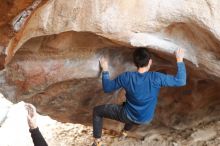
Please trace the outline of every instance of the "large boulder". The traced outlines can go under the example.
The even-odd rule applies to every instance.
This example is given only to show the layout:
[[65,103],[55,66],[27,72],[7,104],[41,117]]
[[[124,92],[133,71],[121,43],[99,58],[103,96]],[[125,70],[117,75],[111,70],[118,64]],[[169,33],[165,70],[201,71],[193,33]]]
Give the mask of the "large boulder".
[[[76,123],[91,124],[91,116],[93,107],[100,104],[109,103],[117,103],[121,104],[124,100],[124,91],[108,94],[103,94],[100,77],[100,70],[98,61],[100,56],[104,55],[108,57],[110,62],[110,70],[112,78],[124,71],[135,70],[131,55],[134,47],[139,46],[150,46],[154,61],[152,70],[175,74],[176,70],[175,58],[172,54],[175,49],[180,47],[186,49],[187,82],[187,86],[179,88],[170,88],[162,89],[153,125],[159,124],[178,129],[183,129],[188,128],[203,122],[207,122],[219,118],[219,111],[220,65],[219,59],[220,55],[220,18],[219,14],[220,3],[218,0],[206,1],[197,0],[193,1],[176,0],[165,1],[135,0],[125,1],[112,0],[92,1],[70,0],[66,1],[60,0],[51,0],[41,4],[30,16],[22,26],[20,31],[14,34],[8,45],[2,50],[5,51],[6,62],[4,71],[1,72],[1,90],[7,98],[14,102],[23,100],[35,104],[40,112],[47,114],[60,121]],[[117,123],[113,124],[111,120],[107,127],[113,126],[114,130]],[[119,125],[116,129],[120,130],[123,125]],[[140,131],[147,127],[140,127]]]

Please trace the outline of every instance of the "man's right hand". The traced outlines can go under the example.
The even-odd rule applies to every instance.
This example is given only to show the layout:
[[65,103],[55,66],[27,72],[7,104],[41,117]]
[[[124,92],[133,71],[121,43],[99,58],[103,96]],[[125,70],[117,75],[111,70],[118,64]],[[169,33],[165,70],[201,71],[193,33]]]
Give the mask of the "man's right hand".
[[108,62],[106,58],[105,57],[101,57],[100,61],[99,59],[101,67],[103,71],[108,71]]
[[183,62],[184,54],[184,49],[177,49],[175,52],[176,58],[178,63],[179,62]]

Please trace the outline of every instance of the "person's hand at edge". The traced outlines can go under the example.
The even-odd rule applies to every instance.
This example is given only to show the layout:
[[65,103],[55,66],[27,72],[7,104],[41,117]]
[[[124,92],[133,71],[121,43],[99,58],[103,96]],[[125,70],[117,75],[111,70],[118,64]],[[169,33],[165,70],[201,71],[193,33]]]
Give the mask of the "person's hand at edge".
[[36,120],[37,116],[36,108],[31,104],[26,103],[25,106],[28,112],[27,118],[28,124],[30,129],[36,129],[38,127],[37,124]]

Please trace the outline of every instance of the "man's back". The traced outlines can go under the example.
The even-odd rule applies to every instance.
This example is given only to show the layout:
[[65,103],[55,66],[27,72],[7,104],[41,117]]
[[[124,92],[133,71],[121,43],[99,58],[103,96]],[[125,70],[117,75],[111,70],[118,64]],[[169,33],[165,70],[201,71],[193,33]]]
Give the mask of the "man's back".
[[126,97],[125,110],[129,119],[138,124],[147,123],[151,121],[154,115],[155,108],[157,103],[157,95],[158,97],[160,87],[164,87],[168,86],[172,87],[175,86],[182,86],[186,84],[186,76],[185,65],[182,61],[181,63],[177,63],[178,69],[176,76],[168,75],[162,74],[164,73],[154,72],[146,72],[142,73],[136,72],[126,72],[118,76],[116,79],[112,80],[109,79],[109,74],[108,72],[104,73],[103,78],[103,87],[104,91],[109,92],[116,90],[120,88],[124,88],[126,92]]
[[128,82],[124,88],[126,92],[126,97],[125,110],[129,118],[136,123],[143,123],[151,121],[151,120],[153,116],[157,101],[157,96],[159,91],[159,87],[154,86],[155,82],[154,84],[155,79],[154,72],[147,72],[143,73],[135,72],[127,72],[127,82]]

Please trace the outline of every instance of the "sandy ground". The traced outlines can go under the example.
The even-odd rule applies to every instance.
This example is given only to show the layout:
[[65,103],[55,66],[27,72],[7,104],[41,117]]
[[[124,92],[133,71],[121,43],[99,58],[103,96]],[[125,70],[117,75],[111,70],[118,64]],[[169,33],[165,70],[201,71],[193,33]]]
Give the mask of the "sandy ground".
[[[144,131],[146,134],[142,139],[132,138],[131,139],[132,133],[128,133],[129,137],[123,140],[120,140],[118,135],[111,131],[107,130],[103,130],[103,141],[106,146],[220,146],[220,120],[216,120],[209,123],[203,123],[193,128],[182,130],[183,131],[171,129],[164,127],[158,127],[149,131]],[[26,117],[27,113],[24,107],[24,101],[17,104],[13,104],[3,98],[0,97],[0,146],[33,146],[32,140],[29,133],[28,128],[27,121]],[[54,120],[47,116],[38,115],[38,124],[41,132],[50,146],[89,146],[93,143],[92,132],[92,127],[79,124],[65,123],[58,122]]]
[[[119,136],[115,135],[109,134],[110,131],[105,130],[103,136],[103,141],[106,145],[110,146],[187,146],[207,146],[205,145],[212,146],[220,146],[220,121],[215,121],[210,123],[198,125],[199,126],[192,129],[188,129],[183,131],[175,131],[171,129],[164,128],[160,128],[150,131],[148,135],[141,140],[133,138],[127,138],[123,140],[119,140]],[[74,146],[78,145],[83,146],[90,146],[92,142],[92,127],[85,126],[78,124],[64,124],[59,122],[46,128],[51,128],[52,133],[53,133],[51,138],[47,138],[47,140],[51,145],[58,146]],[[44,135],[48,135],[48,131],[43,131]]]

